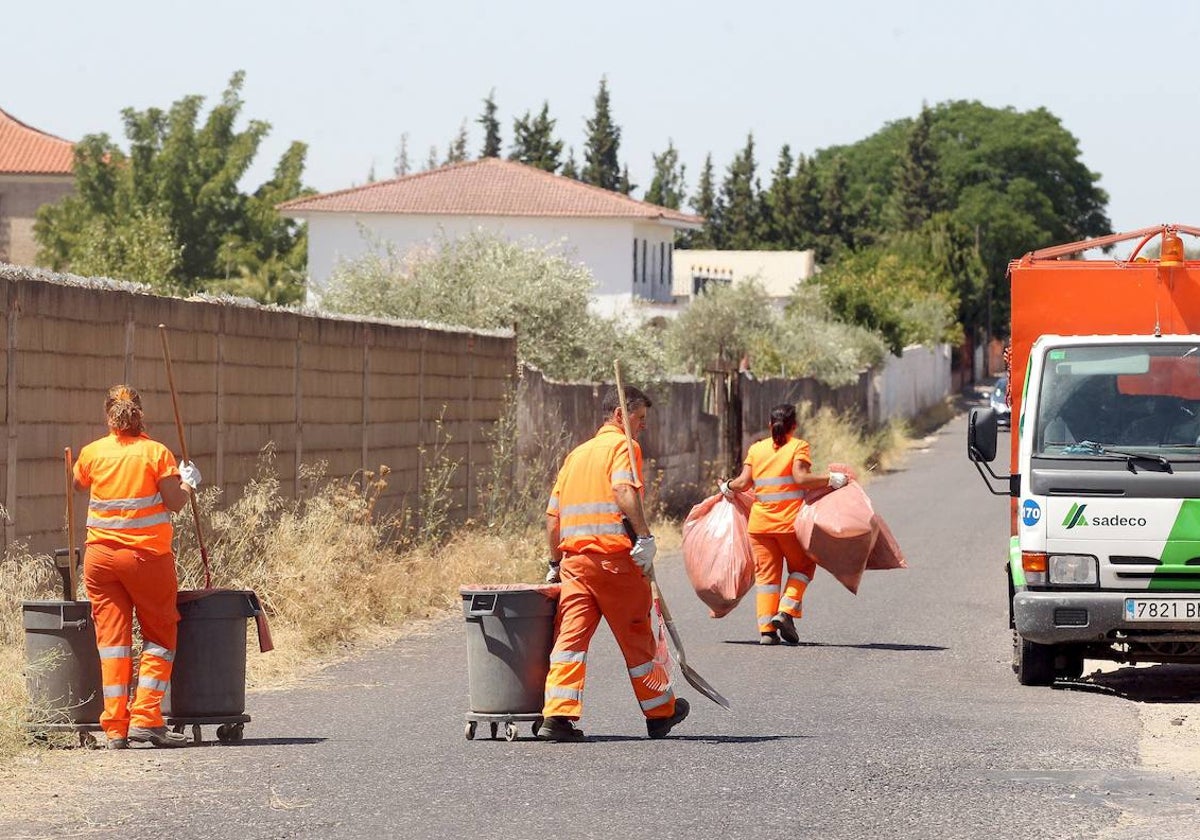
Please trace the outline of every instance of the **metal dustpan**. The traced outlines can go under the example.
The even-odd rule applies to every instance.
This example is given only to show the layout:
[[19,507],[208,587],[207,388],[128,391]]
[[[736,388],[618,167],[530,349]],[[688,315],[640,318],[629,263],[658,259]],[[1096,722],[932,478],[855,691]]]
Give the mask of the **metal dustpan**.
[[697,672],[687,664],[685,650],[669,610],[655,579],[651,571],[650,582],[653,597],[659,608],[669,636],[677,654],[679,669],[688,683],[703,695],[715,703],[727,709],[731,708],[729,701],[714,687]]

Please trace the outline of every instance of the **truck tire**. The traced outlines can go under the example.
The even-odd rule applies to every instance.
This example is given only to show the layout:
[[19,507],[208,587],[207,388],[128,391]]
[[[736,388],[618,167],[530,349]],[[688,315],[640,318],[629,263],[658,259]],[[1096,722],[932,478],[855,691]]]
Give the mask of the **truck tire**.
[[1013,668],[1020,684],[1028,686],[1048,686],[1052,684],[1056,675],[1055,670],[1056,648],[1050,645],[1043,645],[1029,641],[1014,632]]
[[1057,648],[1055,676],[1059,678],[1074,680],[1082,676],[1084,668],[1084,656],[1079,646],[1063,646]]

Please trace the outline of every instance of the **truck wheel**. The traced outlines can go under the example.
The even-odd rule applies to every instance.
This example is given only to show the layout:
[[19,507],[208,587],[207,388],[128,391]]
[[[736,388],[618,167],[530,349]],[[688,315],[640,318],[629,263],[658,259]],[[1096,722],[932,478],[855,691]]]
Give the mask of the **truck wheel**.
[[1084,656],[1080,651],[1072,647],[1061,647],[1057,649],[1058,653],[1056,661],[1055,676],[1066,679],[1078,679],[1082,676],[1084,668]]
[[1056,650],[1054,646],[1038,644],[1025,639],[1014,632],[1014,649],[1013,668],[1020,684],[1028,686],[1047,686],[1052,684],[1055,677],[1055,662]]

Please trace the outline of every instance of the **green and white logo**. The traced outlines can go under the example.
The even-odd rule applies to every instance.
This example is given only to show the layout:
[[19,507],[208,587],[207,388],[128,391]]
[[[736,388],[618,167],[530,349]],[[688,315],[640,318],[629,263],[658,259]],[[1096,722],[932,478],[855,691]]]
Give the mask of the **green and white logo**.
[[1084,516],[1084,512],[1086,508],[1086,504],[1073,503],[1062,524],[1067,530],[1072,529],[1078,526],[1088,526],[1089,522]]

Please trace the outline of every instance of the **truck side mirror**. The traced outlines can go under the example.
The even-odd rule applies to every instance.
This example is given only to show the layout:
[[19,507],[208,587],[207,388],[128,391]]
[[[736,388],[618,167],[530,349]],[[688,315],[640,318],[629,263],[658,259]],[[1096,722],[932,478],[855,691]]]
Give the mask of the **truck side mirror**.
[[984,462],[989,463],[995,460],[997,452],[997,420],[995,412],[989,408],[973,408],[970,412],[968,420],[968,458],[974,462]]

